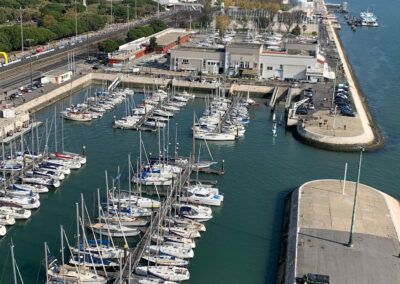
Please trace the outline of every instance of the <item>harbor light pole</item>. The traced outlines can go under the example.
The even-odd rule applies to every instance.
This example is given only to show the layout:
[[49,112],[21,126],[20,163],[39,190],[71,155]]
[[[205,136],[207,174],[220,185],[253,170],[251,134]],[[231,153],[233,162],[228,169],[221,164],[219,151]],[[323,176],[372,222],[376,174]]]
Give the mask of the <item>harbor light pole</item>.
[[[30,87],[32,90],[33,86],[32,70],[32,55],[31,53],[29,57],[30,59],[30,77],[31,85]],[[29,48],[33,39],[27,38],[26,40],[28,43],[28,51],[29,49]]]
[[339,57],[336,57],[336,63],[335,74],[334,83],[332,96],[331,109],[332,110],[333,110],[334,102],[336,87],[337,74],[338,64]]
[[353,240],[354,226],[356,215],[357,199],[359,183],[361,170],[362,158],[362,154],[364,150],[365,149],[361,147],[360,149],[360,153],[358,169],[357,183],[356,184],[354,199],[352,217],[351,229],[350,234],[349,241],[347,244],[348,247],[353,247]]

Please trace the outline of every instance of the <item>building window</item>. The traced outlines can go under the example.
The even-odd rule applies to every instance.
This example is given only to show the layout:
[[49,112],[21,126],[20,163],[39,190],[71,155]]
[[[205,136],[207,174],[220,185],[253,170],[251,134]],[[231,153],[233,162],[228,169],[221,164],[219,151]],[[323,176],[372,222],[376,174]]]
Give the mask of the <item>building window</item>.
[[280,65],[280,70],[283,70],[283,65]]
[[253,64],[254,68],[257,68],[257,63],[255,61]]
[[273,67],[269,66],[267,66],[267,70],[273,70]]
[[182,62],[182,64],[189,64],[189,60],[187,59],[183,59]]
[[244,66],[244,62],[242,60],[240,63],[240,68],[243,68]]
[[249,62],[245,62],[244,68],[249,69],[250,65],[250,63]]

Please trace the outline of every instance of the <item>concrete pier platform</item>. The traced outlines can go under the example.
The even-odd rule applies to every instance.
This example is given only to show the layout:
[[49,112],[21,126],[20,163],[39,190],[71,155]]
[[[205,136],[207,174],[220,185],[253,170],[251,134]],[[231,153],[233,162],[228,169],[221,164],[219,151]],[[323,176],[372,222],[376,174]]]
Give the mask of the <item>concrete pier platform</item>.
[[355,225],[353,239],[354,247],[351,248],[347,246],[351,224],[354,196],[356,183],[347,181],[345,185],[345,190],[343,195],[343,180],[316,180],[304,184],[291,194],[289,217],[285,251],[285,261],[284,276],[278,279],[278,283],[303,283],[299,280],[308,273],[326,275],[330,276],[330,283],[400,283],[400,201],[378,190],[363,184],[359,185]]

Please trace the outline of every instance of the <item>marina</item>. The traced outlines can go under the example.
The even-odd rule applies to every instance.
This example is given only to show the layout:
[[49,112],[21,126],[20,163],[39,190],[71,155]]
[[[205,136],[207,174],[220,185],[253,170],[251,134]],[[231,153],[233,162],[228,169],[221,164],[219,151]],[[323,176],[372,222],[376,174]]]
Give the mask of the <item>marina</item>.
[[[382,52],[395,48],[386,44],[390,35],[382,29],[362,29],[356,33],[344,28],[336,32],[347,71],[354,80],[348,93],[342,81],[335,82],[329,92],[338,104],[344,97],[351,98],[350,111],[362,103],[368,115],[374,116],[385,140],[385,148],[365,153],[354,230],[353,247],[347,246],[352,222],[352,213],[359,158],[358,153],[341,153],[313,148],[298,142],[285,125],[284,112],[305,108],[311,113],[320,107],[320,94],[327,90],[311,84],[298,93],[294,83],[276,87],[275,91],[269,86],[251,86],[261,89],[260,95],[248,94],[247,89],[221,94],[200,94],[176,110],[161,108],[177,93],[161,85],[144,88],[130,85],[124,77],[115,92],[127,92],[127,99],[104,112],[102,118],[84,122],[60,118],[60,111],[71,105],[78,105],[104,87],[100,80],[87,81],[91,85],[80,85],[81,90],[73,89],[70,96],[56,101],[43,100],[41,110],[35,112],[35,118],[42,123],[38,143],[36,133],[24,133],[24,148],[14,142],[5,146],[7,156],[27,147],[46,153],[56,160],[77,155],[87,157],[87,163],[67,176],[57,188],[40,193],[40,209],[30,210],[31,216],[1,206],[0,215],[15,214],[15,224],[8,218],[0,219],[0,246],[1,283],[13,283],[13,268],[17,267],[25,283],[46,283],[46,275],[53,280],[78,279],[90,281],[121,283],[122,278],[130,283],[162,283],[166,281],[189,283],[292,283],[315,279],[323,283],[345,283],[354,279],[358,282],[398,282],[399,225],[397,220],[399,195],[395,173],[399,170],[398,142],[400,138],[394,113],[399,106],[394,97],[399,91],[394,65],[382,66],[383,62],[397,61],[396,52]],[[214,126],[211,136],[220,136],[222,129],[230,131],[228,139],[196,139],[196,126]],[[371,6],[379,17],[381,27],[396,26],[396,17],[383,7]],[[115,128],[115,121],[130,116],[142,106],[145,114],[138,115],[129,132]],[[149,100],[158,92],[169,94],[150,111],[141,105],[152,105]],[[316,120],[304,128],[310,132],[313,127],[325,132],[325,123]],[[164,111],[165,118],[146,126],[156,110]],[[349,10],[366,11],[365,1],[355,1]],[[330,139],[338,141],[335,136],[349,137],[343,124]],[[107,82],[112,83],[116,75],[96,73],[98,77],[113,78]],[[308,100],[309,88],[313,94],[313,101]],[[57,126],[51,123],[57,113]],[[359,48],[374,43],[374,48]],[[239,139],[239,129],[246,130]],[[374,121],[366,119],[372,126]]]

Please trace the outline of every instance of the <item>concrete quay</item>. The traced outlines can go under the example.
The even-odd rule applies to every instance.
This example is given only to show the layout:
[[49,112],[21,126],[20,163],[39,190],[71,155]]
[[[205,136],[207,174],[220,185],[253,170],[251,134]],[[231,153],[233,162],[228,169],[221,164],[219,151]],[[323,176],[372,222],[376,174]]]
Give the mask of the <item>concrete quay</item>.
[[359,184],[357,206],[353,239],[354,247],[347,247],[351,225],[355,188],[356,182],[345,181],[344,194],[343,193],[344,180],[325,179],[307,182],[289,196],[286,201],[283,229],[280,260],[277,283],[302,283],[300,279],[309,273],[326,275],[330,276],[330,283],[400,283],[400,201],[378,190],[363,184]]
[[[354,118],[337,115],[334,117],[330,111],[322,111],[315,113],[311,119],[298,124],[295,131],[295,136],[300,140],[310,145],[329,150],[342,151],[359,151],[359,146],[363,147],[367,150],[374,150],[384,147],[384,141],[370,113],[360,88],[356,80],[338,35],[331,21],[326,21],[329,38],[334,42],[337,51],[343,65],[343,69],[349,85],[349,91],[351,92],[356,112],[356,117]],[[321,0],[319,4],[326,16],[328,12],[324,2]]]

